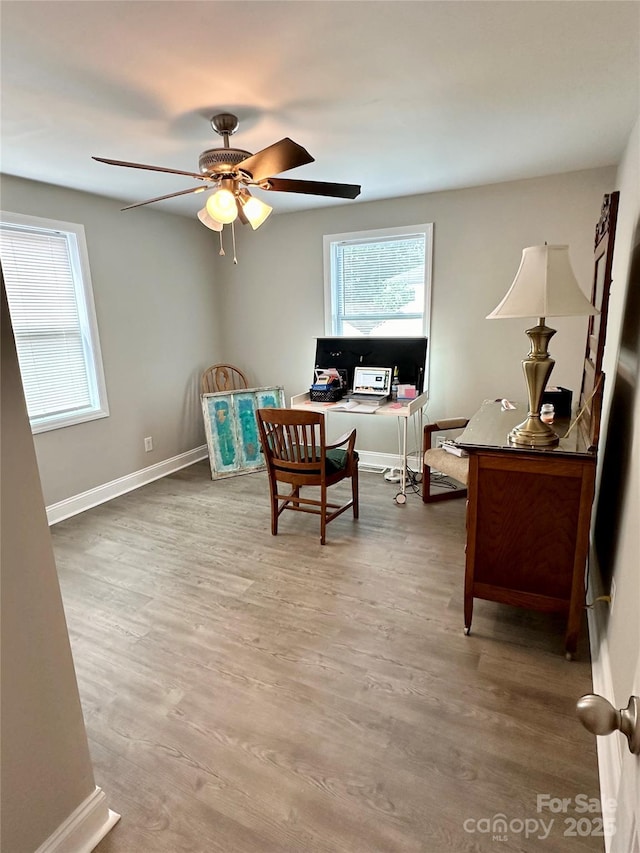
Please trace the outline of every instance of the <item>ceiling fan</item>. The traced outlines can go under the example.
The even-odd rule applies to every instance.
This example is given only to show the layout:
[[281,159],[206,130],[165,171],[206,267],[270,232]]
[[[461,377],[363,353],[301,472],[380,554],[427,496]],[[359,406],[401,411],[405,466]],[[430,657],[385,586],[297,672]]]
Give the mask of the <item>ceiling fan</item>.
[[224,225],[239,219],[242,224],[250,224],[255,231],[272,212],[272,208],[250,193],[250,188],[255,187],[267,191],[299,193],[338,198],[355,199],[362,189],[359,185],[279,178],[272,176],[315,161],[303,147],[286,137],[254,154],[242,149],[230,147],[228,138],[238,130],[238,117],[229,113],[220,113],[211,118],[211,126],[223,139],[223,147],[207,149],[199,157],[199,173],[97,157],[92,159],[108,164],[188,176],[204,184],[126,206],[125,210],[187,194],[215,190],[207,199],[206,205],[198,213],[198,217],[205,227],[221,232]]

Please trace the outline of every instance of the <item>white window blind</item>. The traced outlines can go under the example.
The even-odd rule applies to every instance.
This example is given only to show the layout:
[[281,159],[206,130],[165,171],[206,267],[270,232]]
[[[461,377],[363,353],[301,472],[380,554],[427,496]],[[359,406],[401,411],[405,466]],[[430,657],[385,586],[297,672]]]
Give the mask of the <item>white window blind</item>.
[[90,285],[78,238],[84,236],[82,226],[56,228],[37,226],[33,217],[10,217],[23,221],[11,222],[8,214],[3,214],[0,229],[0,255],[29,417],[35,432],[108,415]]
[[379,231],[325,237],[325,332],[330,335],[421,336],[427,333],[430,277],[431,241],[431,224],[402,229],[386,229]]

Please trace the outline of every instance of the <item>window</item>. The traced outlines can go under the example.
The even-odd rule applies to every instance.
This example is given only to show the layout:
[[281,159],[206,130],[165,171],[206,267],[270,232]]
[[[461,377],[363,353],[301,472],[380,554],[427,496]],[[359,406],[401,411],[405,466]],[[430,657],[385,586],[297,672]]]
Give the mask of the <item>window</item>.
[[341,336],[420,336],[428,334],[429,320],[433,224],[425,224],[416,226],[324,236],[325,301],[325,334]]
[[40,432],[107,416],[108,409],[83,225],[2,212],[0,216],[0,255],[29,417],[33,433]]

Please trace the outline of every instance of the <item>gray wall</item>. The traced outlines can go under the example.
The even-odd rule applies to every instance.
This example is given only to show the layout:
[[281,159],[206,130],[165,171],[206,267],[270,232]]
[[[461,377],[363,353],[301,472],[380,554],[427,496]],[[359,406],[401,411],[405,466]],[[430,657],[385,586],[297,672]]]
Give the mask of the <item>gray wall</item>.
[[2,285],[2,420],[2,552],[1,667],[2,673],[1,738],[2,817],[0,847],[7,853],[33,853],[94,790],[95,786],[54,559],[12,333]]
[[[79,192],[4,176],[0,185],[3,210],[84,224],[86,235],[110,412],[110,417],[40,434],[34,437],[46,505],[55,503],[205,444],[199,400],[199,375],[205,367],[224,358],[220,343],[221,321],[213,261],[217,251],[214,234],[195,220],[146,209],[120,212],[117,202]],[[145,454],[143,438],[153,437],[154,451]]]
[[[595,689],[603,693],[618,709],[626,706],[630,695],[640,696],[640,563],[638,557],[640,550],[640,339],[640,116],[621,160],[613,189],[620,190],[620,206],[615,237],[609,316],[603,366],[605,373],[603,420],[598,457],[598,479],[593,517],[593,559],[590,566],[591,598],[609,592],[615,580],[615,597],[611,605],[600,604],[592,613],[592,655]],[[640,760],[629,752],[624,737],[615,736],[599,739],[598,749],[603,794],[615,804],[616,832],[606,848],[612,853],[624,853],[636,849],[640,838]]]
[[[204,444],[197,383],[200,371],[219,359],[240,365],[254,385],[284,384],[287,396],[305,390],[311,380],[316,336],[324,334],[322,246],[323,234],[433,221],[434,237],[429,418],[473,413],[485,397],[525,398],[520,360],[527,353],[526,321],[488,321],[484,319],[506,292],[518,267],[523,247],[542,242],[568,243],[577,278],[588,289],[591,273],[592,236],[603,193],[611,189],[615,170],[601,169],[435,194],[272,216],[258,232],[238,228],[238,265],[233,265],[230,251],[220,258],[215,235],[193,220],[145,209],[121,213],[116,202],[69,190],[7,177],[2,178],[2,207],[9,210],[77,222],[85,225],[111,414],[109,418],[38,435],[34,438],[47,506]],[[562,318],[552,323],[558,331],[551,348],[557,363],[551,381],[578,390],[586,327],[584,318]],[[360,450],[398,452],[396,421],[346,416],[329,419],[333,435],[355,423]],[[154,452],[144,453],[143,437],[153,436]],[[410,444],[417,446],[421,438],[414,434]]]
[[[484,320],[508,290],[519,265],[523,247],[544,243],[568,243],[574,270],[585,291],[590,289],[594,230],[604,193],[612,189],[616,170],[608,168],[378,202],[347,204],[335,208],[271,217],[257,233],[240,232],[237,267],[232,265],[229,257],[216,259],[216,274],[225,321],[223,341],[228,358],[250,371],[261,384],[284,384],[287,396],[306,390],[312,378],[316,336],[324,335],[322,244],[323,234],[434,222],[434,237],[429,418],[472,414],[485,398],[527,399],[520,361],[528,353],[527,320]],[[558,330],[550,349],[557,362],[551,381],[579,392],[587,323],[585,318],[555,318],[549,324]],[[330,418],[333,433],[342,432],[350,421],[358,427],[358,449],[394,453],[398,448],[395,421],[344,415]]]
[[607,336],[603,365],[606,377],[604,406],[605,416],[601,446],[601,475],[596,517],[606,529],[597,539],[597,545],[603,537],[607,547],[599,547],[603,572],[616,579],[616,598],[607,630],[614,682],[619,700],[625,705],[633,687],[640,691],[640,682],[633,685],[632,680],[640,658],[640,559],[640,532],[638,526],[640,518],[640,175],[640,124],[639,120],[618,173],[616,186],[620,191],[620,206],[614,255]]

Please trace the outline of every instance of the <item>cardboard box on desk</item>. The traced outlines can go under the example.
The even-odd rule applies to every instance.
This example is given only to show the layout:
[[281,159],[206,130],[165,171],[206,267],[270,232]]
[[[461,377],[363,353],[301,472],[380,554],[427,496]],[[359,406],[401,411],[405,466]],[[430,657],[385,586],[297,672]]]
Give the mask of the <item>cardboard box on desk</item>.
[[411,400],[416,398],[417,394],[417,388],[413,385],[405,384],[398,385],[397,396],[398,400]]

